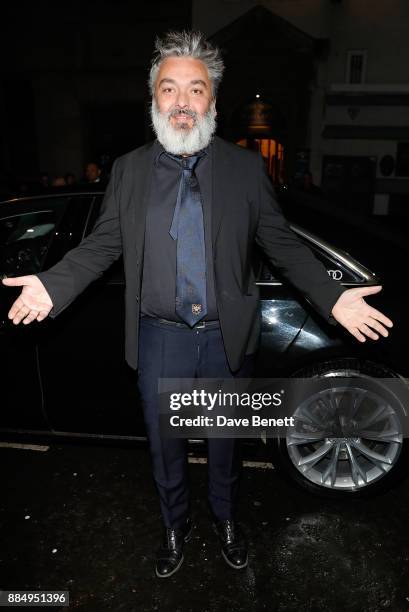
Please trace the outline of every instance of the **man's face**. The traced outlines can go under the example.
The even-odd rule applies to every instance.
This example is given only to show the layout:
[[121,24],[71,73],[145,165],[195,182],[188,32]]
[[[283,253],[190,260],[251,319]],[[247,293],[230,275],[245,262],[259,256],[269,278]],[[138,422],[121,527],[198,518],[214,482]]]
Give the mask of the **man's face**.
[[90,182],[95,180],[100,176],[101,172],[97,165],[93,163],[88,163],[85,170],[85,175],[88,181],[90,181]]
[[159,140],[167,151],[178,154],[191,154],[200,149],[207,146],[216,127],[215,120],[215,101],[212,94],[212,87],[205,64],[199,60],[187,57],[171,57],[164,59],[160,65],[155,84],[151,110],[154,128]]
[[173,111],[170,122],[175,129],[191,129],[195,123],[192,116],[183,112],[189,110],[197,113],[201,118],[209,110],[212,99],[211,85],[205,65],[200,60],[183,57],[172,57],[166,59],[161,63],[157,77],[155,91],[156,99],[160,113],[167,113]]

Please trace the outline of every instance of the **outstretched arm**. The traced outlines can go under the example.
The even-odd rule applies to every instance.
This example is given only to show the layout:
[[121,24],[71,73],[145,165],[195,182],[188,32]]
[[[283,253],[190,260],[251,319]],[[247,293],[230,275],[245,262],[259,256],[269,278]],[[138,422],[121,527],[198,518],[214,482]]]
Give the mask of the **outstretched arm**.
[[360,341],[365,341],[364,334],[373,339],[379,338],[369,327],[372,327],[386,337],[388,333],[381,323],[389,327],[393,325],[390,319],[366,303],[362,296],[378,292],[382,287],[367,287],[347,289],[329,276],[325,267],[315,256],[311,249],[302,243],[290,227],[276,199],[274,189],[260,154],[259,159],[259,221],[255,239],[271,262],[291,284],[301,291],[319,313],[331,324],[341,324]]
[[98,278],[122,254],[122,245],[119,216],[119,205],[117,197],[119,178],[116,159],[113,165],[111,175],[98,218],[91,233],[76,247],[67,252],[59,262],[48,270],[34,275],[3,279],[3,284],[7,286],[23,286],[22,292],[13,304],[8,315],[16,325],[22,321],[26,324],[35,320],[40,321],[49,315],[52,319],[61,312],[94,280]]
[[273,266],[296,288],[301,292],[314,307],[329,323],[338,324],[332,314],[332,309],[334,305],[346,289],[340,284],[329,276],[325,267],[315,256],[312,250],[303,243],[289,225],[276,198],[274,189],[261,155],[258,158],[258,170],[259,217],[256,235],[256,242],[262,249]]

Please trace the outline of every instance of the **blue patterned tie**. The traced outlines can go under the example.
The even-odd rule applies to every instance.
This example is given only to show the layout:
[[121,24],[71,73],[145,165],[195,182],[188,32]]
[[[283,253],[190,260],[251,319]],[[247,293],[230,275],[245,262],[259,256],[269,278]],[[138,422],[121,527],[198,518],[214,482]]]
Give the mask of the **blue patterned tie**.
[[200,321],[207,313],[206,290],[206,265],[203,215],[199,185],[193,170],[196,163],[201,155],[194,155],[186,157],[176,156],[166,153],[182,166],[182,172],[173,219],[169,232],[172,238],[177,241],[176,287],[175,310],[179,317],[191,327]]

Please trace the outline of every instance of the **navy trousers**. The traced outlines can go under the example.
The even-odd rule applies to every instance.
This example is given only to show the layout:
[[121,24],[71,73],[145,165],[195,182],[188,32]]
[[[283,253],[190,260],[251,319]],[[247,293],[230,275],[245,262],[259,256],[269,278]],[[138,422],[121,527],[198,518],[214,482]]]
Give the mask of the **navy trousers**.
[[[161,438],[159,429],[158,378],[209,378],[252,377],[254,368],[254,355],[247,355],[243,366],[233,374],[228,365],[220,328],[204,328],[194,329],[175,327],[150,317],[141,317],[139,348],[138,383],[143,405],[144,418],[148,436],[153,470],[153,475],[159,495],[161,511],[166,527],[179,528],[190,514],[187,451],[187,439]],[[241,440],[233,438],[208,438],[208,501],[215,519],[225,520],[234,518],[237,508],[242,461],[241,454]]]

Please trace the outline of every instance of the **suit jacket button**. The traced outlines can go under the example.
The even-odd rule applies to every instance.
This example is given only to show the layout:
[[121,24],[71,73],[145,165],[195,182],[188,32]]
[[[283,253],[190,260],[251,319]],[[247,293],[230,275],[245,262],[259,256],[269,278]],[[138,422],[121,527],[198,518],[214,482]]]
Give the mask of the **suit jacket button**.
[[139,302],[139,297],[137,294],[136,299],[136,301]]

